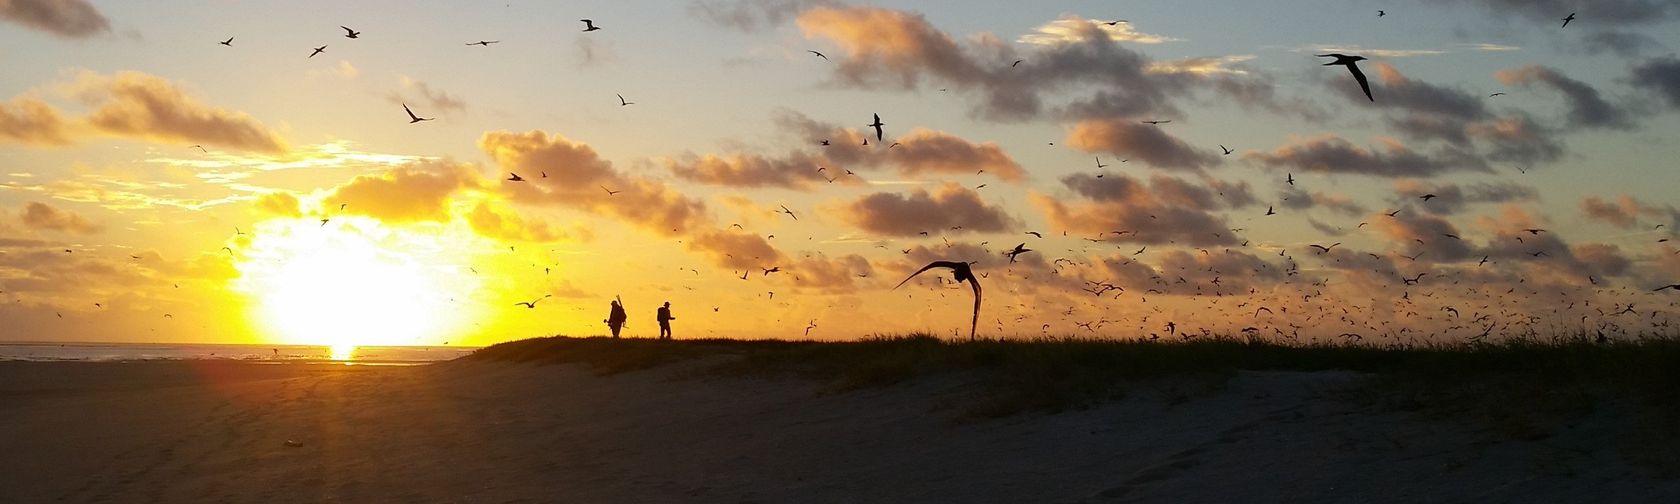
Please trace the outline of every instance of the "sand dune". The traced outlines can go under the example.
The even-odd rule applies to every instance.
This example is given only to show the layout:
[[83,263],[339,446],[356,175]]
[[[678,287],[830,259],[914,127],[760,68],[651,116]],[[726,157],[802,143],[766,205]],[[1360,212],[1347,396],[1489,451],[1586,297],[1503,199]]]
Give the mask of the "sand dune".
[[691,376],[695,362],[603,377],[571,366],[456,362],[409,368],[186,362],[128,363],[0,363],[0,502],[1308,502],[1673,502],[1680,493],[1680,481],[1628,460],[1626,431],[1614,411],[1600,411],[1539,440],[1514,439],[1469,422],[1373,407],[1348,392],[1362,377],[1349,373],[1241,373],[1231,381],[1172,380],[1134,386],[1123,400],[1082,411],[976,420],[958,413],[971,388],[962,377],[929,378],[888,387],[836,392],[824,384],[798,379],[741,379]]

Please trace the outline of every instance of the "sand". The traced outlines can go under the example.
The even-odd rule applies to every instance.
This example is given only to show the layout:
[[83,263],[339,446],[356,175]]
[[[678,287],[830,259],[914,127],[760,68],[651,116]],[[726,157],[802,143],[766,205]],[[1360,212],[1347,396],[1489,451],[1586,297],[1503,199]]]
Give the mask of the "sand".
[[1362,377],[1348,373],[1243,373],[1222,385],[1188,380],[1137,385],[1122,400],[1082,411],[976,420],[960,414],[971,385],[960,377],[934,378],[883,388],[843,391],[800,379],[694,378],[693,363],[601,377],[574,366],[455,362],[408,368],[191,362],[107,363],[0,363],[0,502],[729,502],[1676,502],[1680,482],[1626,458],[1625,428],[1613,411],[1597,412],[1540,440],[1511,439],[1480,424],[1370,406],[1346,396]]

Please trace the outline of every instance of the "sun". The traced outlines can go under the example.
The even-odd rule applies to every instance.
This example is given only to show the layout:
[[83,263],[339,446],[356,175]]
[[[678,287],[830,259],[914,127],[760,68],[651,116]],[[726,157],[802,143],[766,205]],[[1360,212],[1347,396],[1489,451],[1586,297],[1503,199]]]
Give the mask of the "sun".
[[467,296],[478,287],[469,275],[461,275],[446,239],[438,234],[391,228],[371,219],[335,219],[331,226],[291,219],[270,221],[260,224],[235,266],[242,272],[236,287],[252,298],[252,315],[260,329],[277,342],[330,346],[332,359],[348,359],[356,346],[434,344],[458,329],[471,314],[454,298]]

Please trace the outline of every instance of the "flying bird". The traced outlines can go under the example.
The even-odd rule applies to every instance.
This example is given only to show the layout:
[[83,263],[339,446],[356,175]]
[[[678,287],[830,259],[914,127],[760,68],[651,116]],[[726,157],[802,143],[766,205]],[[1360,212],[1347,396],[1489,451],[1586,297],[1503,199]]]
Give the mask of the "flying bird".
[[207,154],[208,152],[202,145],[196,144],[191,147],[199,149],[202,152]]
[[1330,57],[1335,58],[1333,62],[1326,63],[1322,66],[1341,65],[1346,66],[1352,74],[1369,100],[1374,102],[1366,76],[1359,69],[1356,65],[1356,61],[1367,60],[1362,56],[1351,56],[1338,53],[1316,55],[1320,57]]
[[1023,60],[1018,59],[1013,62],[1011,66],[1012,68],[1018,66]]
[[1418,197],[1424,201],[1428,201],[1439,196],[1432,193],[1427,194]]
[[328,47],[327,45],[323,45],[314,49],[309,58],[311,58],[325,51],[323,50]]
[[1119,23],[1131,23],[1127,20],[1116,20],[1114,21],[1106,22],[1105,24],[1109,26],[1114,26],[1118,24]]
[[777,213],[784,213],[790,216],[794,220],[798,220],[797,216],[792,210],[787,208],[785,205],[780,205],[781,211]]
[[403,108],[408,115],[410,119],[410,124],[416,123],[424,121],[429,121],[434,119],[432,118],[424,118],[420,117],[415,114],[403,103]]
[[599,186],[610,196],[623,192],[622,190],[612,190],[604,186]]
[[1496,92],[1489,95],[1487,96],[1490,98],[1505,95],[1508,93],[1502,92]]
[[1561,20],[1563,21],[1562,27],[1566,28],[1568,24],[1572,21],[1576,19],[1576,13],[1573,12]]
[[636,103],[634,102],[630,102],[626,101],[624,97],[620,94],[615,94],[621,102],[621,106],[626,106],[631,105]]
[[880,119],[878,114],[873,114],[874,120],[872,124],[866,125],[873,128],[874,128],[877,139],[878,142],[883,140],[883,131],[882,127],[884,124]]
[[1275,215],[1276,213],[1274,210],[1273,206],[1269,205],[1267,211],[1265,215],[1269,216],[1271,215]]
[[1043,236],[1040,232],[1032,231],[1028,231],[1024,233],[1026,234],[1032,235],[1039,238],[1043,238]]
[[1659,292],[1666,289],[1672,289],[1680,292],[1680,284],[1672,284],[1656,288],[1651,292]]
[[510,176],[505,180],[517,182],[522,182],[526,180],[521,177],[516,173],[510,172]]
[[1309,245],[1311,247],[1320,250],[1319,254],[1328,253],[1332,249],[1342,244],[1340,242],[1336,242],[1329,246],[1328,247],[1316,244]]
[[587,32],[600,30],[601,28],[594,25],[593,21],[590,19],[580,19],[580,21],[584,23],[587,27],[582,31]]
[[1219,146],[1222,150],[1223,151],[1223,155],[1229,155],[1233,153],[1234,151],[1220,144]]
[[974,294],[973,314],[971,320],[971,341],[975,340],[975,334],[977,326],[977,321],[982,299],[982,288],[967,262],[943,261],[934,261],[913,273],[892,289],[895,290],[921,273],[933,268],[947,268],[953,271],[955,281],[959,283],[966,282],[970,284]]
[[812,54],[825,60],[830,60],[827,56],[820,52],[813,50],[808,50],[808,52]]
[[354,39],[358,38],[361,33],[344,26],[340,27],[346,31],[346,38]]
[[1378,17],[1382,17],[1386,16],[1386,11],[1384,10],[1378,10]]
[[1145,124],[1158,125],[1173,122],[1170,120],[1146,120],[1144,121],[1139,122]]
[[518,302],[514,303],[514,306],[518,306],[523,305],[529,309],[533,309],[537,303],[543,299],[553,296],[550,294],[528,302]]
[[464,44],[468,46],[476,45],[480,45],[486,47],[491,44],[499,43],[501,41],[497,40],[498,41],[481,41],[469,43]]
[[231,47],[231,43],[234,39],[234,37],[230,37],[230,38],[224,41],[219,42],[220,45],[228,46]]
[[1032,249],[1028,249],[1024,247],[1024,242],[1014,247],[1013,249],[1003,252],[1003,255],[1008,255],[1010,263],[1016,263],[1016,257],[1021,254],[1032,251]]

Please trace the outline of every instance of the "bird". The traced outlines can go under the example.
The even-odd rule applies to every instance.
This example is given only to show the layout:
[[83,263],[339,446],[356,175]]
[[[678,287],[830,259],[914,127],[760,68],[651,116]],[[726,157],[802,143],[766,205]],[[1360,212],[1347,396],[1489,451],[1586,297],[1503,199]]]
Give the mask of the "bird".
[[925,271],[935,268],[947,268],[953,271],[955,281],[959,283],[968,282],[972,289],[974,294],[973,312],[971,320],[971,341],[975,340],[978,315],[982,300],[982,289],[969,264],[965,262],[951,261],[933,261],[910,275],[903,281],[892,289],[895,290]]
[[606,191],[609,196],[611,196],[624,191],[621,190],[612,190],[604,186],[599,186],[605,191]]
[[812,54],[825,60],[829,60],[829,58],[824,54],[818,51],[812,50],[806,51]]
[[1382,17],[1386,16],[1386,11],[1384,10],[1378,10],[1378,17]]
[[1018,59],[1013,62],[1011,66],[1012,68],[1018,66],[1023,60]]
[[314,49],[309,58],[311,58],[325,51],[323,50],[328,47],[327,45],[323,45]]
[[346,31],[346,38],[354,39],[358,38],[361,33],[344,26],[340,27]]
[[1329,246],[1328,247],[1316,244],[1309,245],[1313,248],[1320,250],[1319,254],[1328,253],[1332,249],[1340,245],[1342,242],[1336,242]]
[[1439,197],[1432,193],[1427,194],[1418,197],[1424,201],[1428,201],[1434,198]]
[[1656,288],[1651,292],[1659,292],[1666,289],[1672,289],[1680,292],[1680,284],[1672,284]]
[[1325,64],[1322,66],[1341,65],[1346,66],[1352,74],[1369,100],[1374,102],[1366,76],[1359,69],[1356,64],[1357,61],[1366,60],[1363,56],[1351,56],[1338,53],[1316,55],[1320,57],[1331,57],[1335,60]]
[[760,268],[763,272],[763,276],[767,276],[771,273],[780,272],[779,266],[774,266],[770,268]]
[[1114,26],[1118,24],[1119,23],[1129,23],[1129,21],[1127,20],[1117,20],[1113,21],[1107,22],[1105,24],[1109,26]]
[[1020,243],[1012,249],[1002,253],[1008,256],[1010,263],[1016,263],[1016,257],[1021,254],[1032,251],[1032,249],[1028,249],[1024,247],[1024,243]]
[[580,19],[580,21],[584,23],[586,27],[583,31],[587,32],[600,30],[601,28],[596,26],[591,19]]
[[518,306],[523,305],[529,309],[533,309],[537,303],[543,299],[553,296],[550,294],[528,302],[518,302],[514,303],[514,306]]
[[510,176],[505,180],[517,182],[522,182],[526,180],[521,177],[516,173],[510,172]]
[[1286,173],[1286,182],[1291,186],[1295,185],[1294,183],[1294,179],[1292,175],[1292,173],[1288,173],[1287,175]]
[[867,126],[874,128],[877,139],[878,142],[883,140],[883,131],[882,127],[884,124],[880,119],[878,114],[873,114],[874,119],[873,123]]
[[1223,155],[1229,155],[1233,153],[1234,151],[1220,144],[1219,146],[1222,150],[1223,151]]
[[636,103],[634,102],[630,102],[626,101],[624,97],[620,94],[615,94],[621,102],[621,106],[626,106],[631,105]]
[[1275,215],[1276,213],[1274,210],[1273,206],[1269,205],[1267,211],[1265,215],[1269,216],[1271,215]]
[[498,41],[483,41],[473,42],[464,44],[468,46],[476,45],[480,45],[486,47],[491,44],[499,43],[501,41],[497,40]]
[[403,108],[410,118],[410,124],[416,123],[424,121],[429,121],[434,119],[432,118],[424,118],[420,117],[415,114],[403,103]]
[[1040,232],[1032,231],[1028,231],[1024,233],[1027,234],[1032,235],[1039,238],[1043,238],[1043,236]]
[[1095,158],[1096,160],[1096,164],[1098,169],[1104,168],[1109,165],[1107,165],[1103,164],[1100,160],[1100,156],[1096,156]]
[[234,39],[234,37],[231,37],[226,40],[219,42],[220,45],[228,46],[231,47],[231,43]]
[[1488,95],[1489,98],[1505,95],[1508,93],[1502,92],[1496,92]]
[[207,154],[208,152],[202,145],[196,144],[191,147],[199,149],[202,152]]
[[788,209],[785,205],[780,205],[781,211],[777,213],[784,213],[790,216],[794,220],[798,220],[797,216],[792,210]]
[[1146,120],[1144,121],[1139,122],[1145,124],[1158,125],[1173,122],[1170,120]]
[[1562,27],[1566,28],[1568,24],[1572,21],[1576,19],[1576,13],[1573,12],[1561,20],[1563,21]]
[[1532,235],[1537,235],[1542,232],[1546,232],[1544,229],[1534,228],[1523,229],[1523,231],[1529,232]]

